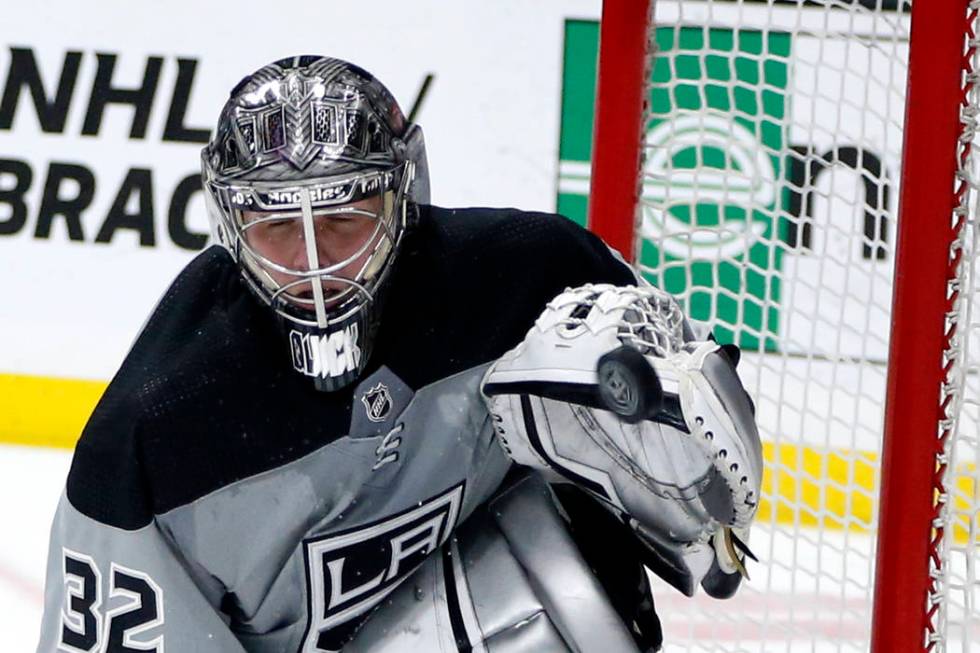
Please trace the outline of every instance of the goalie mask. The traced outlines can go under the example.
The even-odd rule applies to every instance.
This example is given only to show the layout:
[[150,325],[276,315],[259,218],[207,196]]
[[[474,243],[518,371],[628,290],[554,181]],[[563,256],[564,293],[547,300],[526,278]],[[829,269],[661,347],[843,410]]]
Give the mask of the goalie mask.
[[288,337],[293,368],[313,378],[316,388],[331,392],[355,381],[368,363],[385,287],[413,210],[412,202],[428,202],[426,161],[421,128],[407,122],[390,92],[367,72],[347,62],[323,57],[304,56],[280,60],[255,72],[238,84],[222,111],[215,135],[202,153],[203,182],[214,239],[231,253],[250,289],[275,312]]

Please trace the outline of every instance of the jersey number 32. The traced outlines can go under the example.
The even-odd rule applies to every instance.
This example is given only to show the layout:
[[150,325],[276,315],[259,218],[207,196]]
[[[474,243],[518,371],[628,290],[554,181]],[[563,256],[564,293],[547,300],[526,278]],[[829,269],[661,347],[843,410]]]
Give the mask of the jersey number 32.
[[65,590],[65,604],[62,609],[60,650],[89,653],[142,653],[163,651],[163,634],[147,640],[139,636],[147,631],[163,624],[163,597],[161,589],[147,574],[114,563],[110,564],[109,592],[106,602],[111,609],[103,613],[102,579],[98,566],[92,557],[63,548],[63,575]]

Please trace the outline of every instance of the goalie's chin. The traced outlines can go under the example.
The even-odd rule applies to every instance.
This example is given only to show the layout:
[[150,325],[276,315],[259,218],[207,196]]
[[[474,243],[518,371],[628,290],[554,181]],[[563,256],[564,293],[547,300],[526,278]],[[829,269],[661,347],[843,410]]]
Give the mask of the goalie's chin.
[[[344,312],[343,307],[347,304],[353,304],[353,300],[363,293],[359,293],[355,286],[333,282],[321,282],[322,306],[328,314],[340,314]],[[316,308],[318,300],[314,291],[308,288],[297,292],[286,292],[280,296],[286,306],[294,313],[305,320],[316,319]]]

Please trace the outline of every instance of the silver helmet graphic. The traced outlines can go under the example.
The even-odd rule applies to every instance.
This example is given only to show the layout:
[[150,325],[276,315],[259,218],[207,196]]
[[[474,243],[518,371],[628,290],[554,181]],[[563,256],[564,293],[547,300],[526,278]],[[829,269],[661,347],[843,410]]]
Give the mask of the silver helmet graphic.
[[237,85],[222,111],[215,134],[202,153],[203,181],[213,236],[235,258],[250,289],[275,312],[287,332],[294,369],[314,379],[317,388],[331,392],[356,380],[369,360],[385,287],[412,213],[412,203],[428,202],[427,168],[421,127],[408,122],[390,92],[370,74],[351,63],[326,57],[302,56],[279,60],[253,73]]

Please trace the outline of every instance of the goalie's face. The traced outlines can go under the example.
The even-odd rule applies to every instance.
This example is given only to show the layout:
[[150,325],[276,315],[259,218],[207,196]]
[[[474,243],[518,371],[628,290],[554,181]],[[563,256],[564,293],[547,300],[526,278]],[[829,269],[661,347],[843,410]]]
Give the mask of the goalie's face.
[[313,211],[311,221],[304,220],[301,212],[243,211],[243,232],[248,247],[271,265],[264,266],[264,271],[276,287],[282,290],[282,299],[299,308],[315,312],[316,284],[323,296],[323,306],[328,310],[340,304],[368,280],[373,271],[370,264],[380,254],[386,239],[383,216],[384,202],[382,196],[373,196],[351,203]]
[[211,141],[202,152],[202,173],[212,234],[236,262],[249,289],[272,310],[288,341],[293,368],[314,380],[318,389],[332,391],[355,382],[367,365],[394,263],[415,202],[427,200],[427,179],[421,128],[408,123],[389,91],[366,71],[342,60],[313,56],[296,56],[274,62],[249,75],[233,89]]
[[330,330],[373,302],[404,230],[406,213],[405,186],[411,176],[404,165],[393,169],[372,170],[287,184],[275,182],[252,182],[229,184],[209,182],[211,209],[217,220],[219,239],[225,237],[253,290],[281,316],[294,324]]

